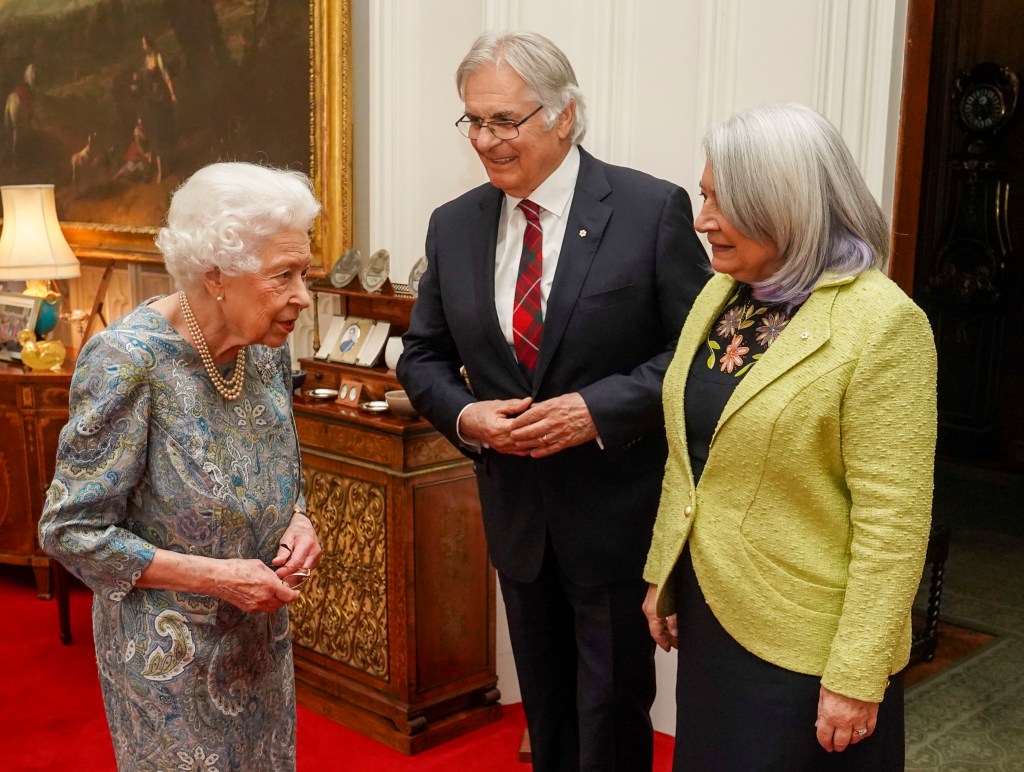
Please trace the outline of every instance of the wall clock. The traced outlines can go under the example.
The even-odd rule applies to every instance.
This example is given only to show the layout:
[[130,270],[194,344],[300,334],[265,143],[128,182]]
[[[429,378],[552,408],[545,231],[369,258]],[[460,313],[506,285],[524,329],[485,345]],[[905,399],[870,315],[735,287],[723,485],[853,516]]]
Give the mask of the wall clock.
[[956,81],[953,98],[957,108],[956,114],[964,128],[972,135],[993,136],[1005,126],[1015,110],[1019,91],[1019,79],[1009,68],[992,63],[982,63],[961,74]]

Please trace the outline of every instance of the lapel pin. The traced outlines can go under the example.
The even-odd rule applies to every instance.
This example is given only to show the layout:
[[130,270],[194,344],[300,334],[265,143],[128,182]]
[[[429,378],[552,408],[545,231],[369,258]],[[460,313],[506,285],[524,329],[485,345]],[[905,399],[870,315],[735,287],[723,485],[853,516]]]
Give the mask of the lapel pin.
[[802,331],[800,335],[801,339],[805,340],[809,338],[809,332],[805,331]]
[[579,235],[581,238],[586,237],[587,233],[586,229],[582,229],[579,231]]

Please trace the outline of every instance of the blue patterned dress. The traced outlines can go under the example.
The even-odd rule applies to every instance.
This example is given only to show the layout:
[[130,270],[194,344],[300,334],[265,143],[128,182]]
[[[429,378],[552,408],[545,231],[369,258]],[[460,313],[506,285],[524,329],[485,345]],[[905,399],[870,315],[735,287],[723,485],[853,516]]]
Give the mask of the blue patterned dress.
[[239,399],[228,403],[214,389],[195,351],[148,302],[92,338],[82,350],[71,386],[71,419],[61,434],[56,469],[39,529],[42,546],[94,590],[93,623],[99,674],[119,768],[123,770],[294,770],[295,761],[295,694],[288,612],[247,613],[213,596],[133,587],[159,547],[185,554],[221,558],[273,559],[296,502],[303,504],[297,438],[291,410],[289,356],[286,348],[247,347],[245,387]]

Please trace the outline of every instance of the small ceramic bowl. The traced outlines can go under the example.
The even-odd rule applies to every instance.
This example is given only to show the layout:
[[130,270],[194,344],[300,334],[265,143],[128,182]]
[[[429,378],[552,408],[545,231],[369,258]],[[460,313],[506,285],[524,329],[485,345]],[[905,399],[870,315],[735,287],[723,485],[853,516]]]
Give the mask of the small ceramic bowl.
[[394,390],[385,392],[385,399],[389,409],[395,414],[404,418],[415,418],[417,414],[404,390]]
[[293,391],[299,389],[303,384],[308,373],[304,370],[293,370],[291,374],[292,375]]

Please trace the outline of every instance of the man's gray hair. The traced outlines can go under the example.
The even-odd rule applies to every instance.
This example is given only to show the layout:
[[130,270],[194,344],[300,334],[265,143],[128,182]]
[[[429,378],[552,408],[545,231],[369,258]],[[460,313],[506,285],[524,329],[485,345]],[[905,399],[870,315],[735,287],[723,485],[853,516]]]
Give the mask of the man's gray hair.
[[586,112],[583,94],[578,85],[574,71],[567,57],[552,41],[536,33],[528,32],[511,32],[507,33],[485,32],[477,38],[456,71],[456,83],[460,98],[464,100],[466,83],[470,75],[485,66],[507,65],[525,82],[535,100],[544,106],[545,130],[551,130],[560,114],[574,101],[575,117],[570,139],[575,144],[582,142],[586,129]]
[[217,269],[228,276],[257,271],[260,266],[259,252],[266,238],[287,230],[308,231],[321,208],[313,194],[309,177],[301,172],[275,169],[248,163],[227,162],[208,165],[195,172],[173,194],[167,216],[167,225],[158,232],[155,242],[164,257],[166,268],[180,290],[199,287],[206,272]]
[[827,120],[810,108],[796,104],[773,104],[741,111],[710,130],[702,143],[713,174],[715,194],[722,213],[742,234],[757,241],[775,244],[783,265],[772,277],[752,285],[757,298],[770,302],[802,303],[826,270],[850,277],[886,263],[890,237],[883,213],[867,187],[841,135]]

